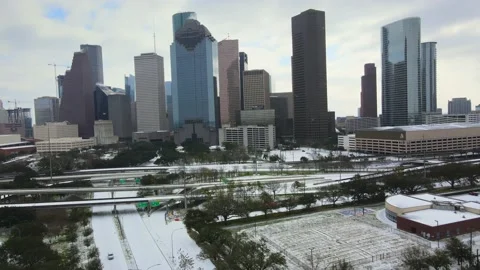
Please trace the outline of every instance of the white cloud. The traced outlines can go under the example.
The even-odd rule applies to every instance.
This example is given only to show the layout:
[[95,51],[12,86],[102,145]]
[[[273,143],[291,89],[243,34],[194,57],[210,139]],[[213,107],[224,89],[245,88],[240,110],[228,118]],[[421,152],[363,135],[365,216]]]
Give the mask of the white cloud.
[[[113,9],[102,8],[108,1],[92,0],[72,1],[50,0],[17,0],[4,2],[0,14],[0,99],[7,100],[17,99],[23,107],[33,107],[33,98],[45,95],[55,95],[53,69],[46,64],[54,62],[70,66],[73,54],[83,43],[100,44],[103,48],[104,75],[106,84],[123,88],[123,75],[134,72],[133,57],[141,53],[153,51],[153,21],[157,38],[157,52],[165,58],[166,79],[170,78],[170,67],[169,46],[172,41],[171,15],[181,11],[195,11],[200,22],[208,27],[216,39],[220,40],[229,36],[240,40],[240,49],[249,54],[249,69],[265,69],[273,76],[275,91],[291,91],[291,69],[289,64],[281,65],[291,54],[291,17],[309,8],[326,11],[327,25],[327,44],[334,54],[329,56],[327,65],[329,109],[336,111],[337,116],[356,114],[360,98],[360,78],[365,63],[372,62],[377,65],[379,113],[381,110],[380,26],[408,16],[421,16],[423,41],[438,41],[438,106],[445,110],[448,99],[458,96],[470,97],[475,104],[480,102],[479,85],[480,60],[477,53],[480,42],[480,34],[477,28],[479,18],[475,11],[480,9],[480,3],[476,0],[465,0],[460,4],[447,0],[430,1],[410,0],[401,1],[385,0],[333,0],[329,1],[309,0],[298,1],[292,0],[238,1],[204,0],[118,0],[118,7]],[[52,20],[45,17],[47,9],[53,6],[60,6],[68,12],[64,22]],[[64,69],[58,68],[59,74]]]

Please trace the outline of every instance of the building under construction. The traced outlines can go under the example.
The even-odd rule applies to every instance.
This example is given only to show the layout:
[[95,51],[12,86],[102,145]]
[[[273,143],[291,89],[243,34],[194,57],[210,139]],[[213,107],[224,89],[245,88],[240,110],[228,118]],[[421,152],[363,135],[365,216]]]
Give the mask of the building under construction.
[[6,109],[7,115],[7,119],[6,123],[0,123],[0,134],[20,134],[22,138],[32,138],[33,136],[32,120],[31,115],[31,108],[22,108],[16,107],[18,108],[10,109]]

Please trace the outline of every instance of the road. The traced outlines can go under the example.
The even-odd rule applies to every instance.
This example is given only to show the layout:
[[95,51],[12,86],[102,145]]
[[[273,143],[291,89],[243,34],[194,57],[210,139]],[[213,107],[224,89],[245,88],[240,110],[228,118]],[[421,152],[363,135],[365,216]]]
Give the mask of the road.
[[[117,230],[115,230],[115,226],[111,212],[112,206],[96,206],[92,208],[92,224],[94,240],[99,252],[103,267],[104,270],[128,269],[127,263],[125,259]],[[107,198],[111,195],[108,193],[96,193],[95,198]],[[115,258],[112,261],[107,258],[108,253],[113,253]]]

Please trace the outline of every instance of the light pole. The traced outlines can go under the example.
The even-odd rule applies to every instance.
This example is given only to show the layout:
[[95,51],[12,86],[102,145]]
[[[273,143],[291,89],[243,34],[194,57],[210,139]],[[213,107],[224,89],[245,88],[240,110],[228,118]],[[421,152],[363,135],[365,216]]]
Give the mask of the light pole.
[[46,123],[47,129],[48,138],[49,144],[48,143],[49,149],[49,164],[50,178],[51,184],[53,184],[53,180],[52,165],[52,159],[51,142],[50,131],[50,127],[48,123]]
[[311,256],[311,264],[312,270],[315,270],[314,264],[313,251],[313,250],[316,248],[313,247],[309,248],[311,252],[310,254]]
[[439,248],[439,241],[440,235],[438,227],[439,226],[439,222],[437,220],[433,220],[437,223],[437,231],[436,229],[437,233],[437,248]]
[[171,244],[172,260],[173,264],[175,260],[174,252],[173,241],[173,236],[175,232],[186,228],[178,228],[174,230],[173,230],[171,234]]

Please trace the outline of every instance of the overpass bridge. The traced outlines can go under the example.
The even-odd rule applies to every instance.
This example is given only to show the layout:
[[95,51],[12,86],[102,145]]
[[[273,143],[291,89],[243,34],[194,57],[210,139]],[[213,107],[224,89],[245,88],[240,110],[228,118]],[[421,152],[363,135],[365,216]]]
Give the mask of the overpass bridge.
[[[128,204],[145,202],[149,203],[153,201],[159,202],[167,202],[171,200],[182,200],[186,197],[182,195],[161,195],[163,196],[146,197],[124,198],[99,199],[89,200],[70,201],[54,202],[45,202],[27,203],[5,204],[0,204],[0,208],[29,208],[33,209],[52,208],[72,208],[87,207],[105,205],[109,205]],[[205,198],[205,195],[190,195],[186,198]]]
[[[224,186],[226,188],[227,184],[220,182],[215,182],[211,183],[166,184],[162,185],[134,186],[125,186],[103,187],[84,187],[78,188],[74,187],[64,188],[41,188],[19,189],[0,189],[0,195],[21,195],[44,194],[68,194],[81,193],[104,192],[134,191],[147,190],[173,189],[186,188],[210,188]],[[269,179],[241,180],[234,181],[237,184],[254,184],[258,183],[262,184],[273,183],[273,182],[278,183],[290,182],[308,180],[326,180],[322,177],[317,176],[315,177],[300,177],[296,176],[296,177]]]

